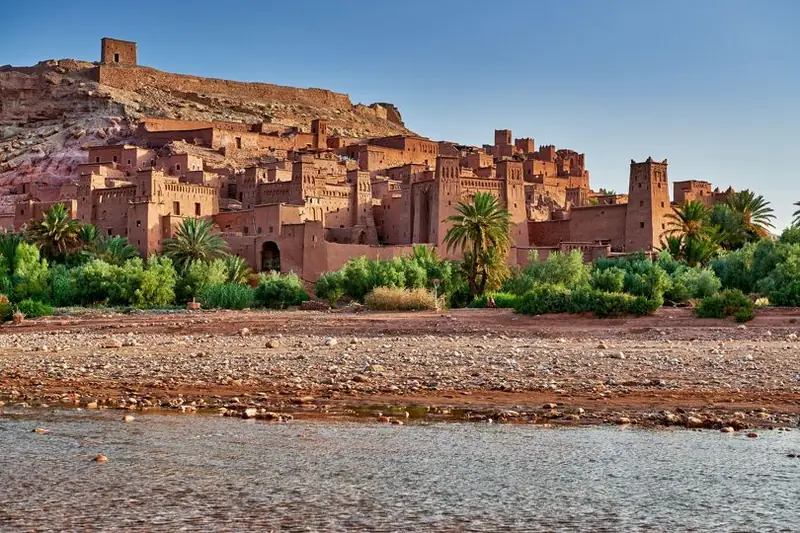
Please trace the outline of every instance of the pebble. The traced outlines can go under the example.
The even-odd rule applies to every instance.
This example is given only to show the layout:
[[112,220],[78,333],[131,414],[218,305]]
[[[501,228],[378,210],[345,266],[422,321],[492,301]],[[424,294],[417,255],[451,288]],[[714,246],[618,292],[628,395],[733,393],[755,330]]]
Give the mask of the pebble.
[[757,438],[758,436],[758,434],[754,432],[750,432],[745,435],[749,438]]
[[266,343],[266,347],[272,349],[280,348],[281,344],[279,340],[275,339],[271,339]]
[[725,433],[734,433],[735,431],[735,429],[733,427],[727,426],[720,429],[720,432]]
[[324,344],[327,346],[331,347],[335,346],[339,343],[338,342],[336,338],[335,338],[330,337],[325,339]]
[[32,430],[33,433],[42,434],[50,433],[49,432],[49,430],[39,427],[37,427]]
[[123,421],[127,423],[130,423],[134,421],[135,420],[134,416],[130,415],[126,415],[123,417]]
[[95,461],[93,462],[104,463],[108,461],[108,458],[105,456],[101,454],[98,454],[91,460]]

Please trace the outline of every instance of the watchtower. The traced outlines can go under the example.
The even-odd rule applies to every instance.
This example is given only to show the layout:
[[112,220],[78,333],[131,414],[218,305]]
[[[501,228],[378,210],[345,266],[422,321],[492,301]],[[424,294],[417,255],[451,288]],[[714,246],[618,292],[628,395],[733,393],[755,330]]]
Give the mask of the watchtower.
[[137,46],[136,42],[126,41],[110,38],[101,38],[101,64],[108,65],[137,66]]
[[625,231],[625,251],[632,252],[640,250],[651,251],[657,248],[666,229],[666,216],[671,211],[668,186],[667,163],[666,159],[658,163],[649,157],[645,162],[637,163],[631,159],[629,186],[629,195],[627,207]]

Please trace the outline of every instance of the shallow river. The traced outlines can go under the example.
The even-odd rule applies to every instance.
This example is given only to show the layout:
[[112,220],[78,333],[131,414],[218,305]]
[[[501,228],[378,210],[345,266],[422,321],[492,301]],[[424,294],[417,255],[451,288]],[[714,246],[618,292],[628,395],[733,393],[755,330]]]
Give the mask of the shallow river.
[[[442,423],[401,427],[368,423],[308,422],[273,424],[203,416],[141,415],[132,423],[122,423],[120,412],[36,411],[18,414],[7,409],[0,422],[0,530],[239,531],[734,531],[800,531],[800,459],[787,457],[800,452],[800,432],[762,432],[757,439],[706,431],[648,431],[624,428],[546,429],[530,426]],[[109,458],[105,464],[91,461],[100,452]],[[49,434],[32,433],[34,427],[48,428]]]

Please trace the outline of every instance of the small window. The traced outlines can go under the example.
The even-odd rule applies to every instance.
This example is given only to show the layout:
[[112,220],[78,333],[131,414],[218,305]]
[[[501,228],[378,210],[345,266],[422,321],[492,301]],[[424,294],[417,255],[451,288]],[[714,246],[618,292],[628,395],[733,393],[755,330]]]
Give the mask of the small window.
[[132,162],[129,158],[127,161],[127,165],[129,166],[133,163]]
[[137,220],[136,223],[136,227],[141,227],[142,223],[141,224],[141,220]]
[[665,207],[665,203],[663,202],[661,202],[661,207],[663,208]]
[[107,235],[110,236],[112,236],[112,230],[110,227],[107,231]]
[[644,205],[644,201],[640,201],[640,207],[643,207]]
[[639,182],[638,187],[641,188],[642,186],[641,182],[640,184]]
[[173,214],[178,216],[181,214],[180,209],[180,202],[175,201],[174,203],[173,201]]
[[645,226],[644,222],[640,222],[640,227],[642,230]]
[[243,227],[243,232],[244,234],[248,234],[249,232],[249,228],[246,226]]
[[262,227],[258,227],[257,229],[257,233],[260,234],[262,233]]
[[661,224],[662,230],[665,229],[665,224],[663,223]]
[[139,239],[138,241],[137,239],[137,245],[140,245],[141,244]]
[[106,211],[102,211],[102,213],[101,218],[104,219],[106,218],[107,213]]
[[201,204],[199,203],[195,203],[195,216],[201,216]]
[[119,63],[120,61],[120,57],[119,53],[115,53],[114,56],[114,61],[115,63]]
[[113,156],[112,159],[114,163],[117,163],[118,162],[118,158],[117,156]]
[[176,171],[180,171],[181,170],[181,166],[180,164],[176,164],[175,167]]
[[269,233],[273,233],[274,229],[273,231],[273,226],[270,225],[268,228]]
[[96,157],[96,163],[100,163],[100,157]]
[[241,149],[242,147],[242,138],[240,137],[236,137],[235,140],[237,149]]

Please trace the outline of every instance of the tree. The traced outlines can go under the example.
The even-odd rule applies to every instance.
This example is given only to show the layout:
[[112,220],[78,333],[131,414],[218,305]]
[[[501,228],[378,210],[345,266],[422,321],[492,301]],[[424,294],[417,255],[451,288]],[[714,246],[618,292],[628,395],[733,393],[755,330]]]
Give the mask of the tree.
[[713,232],[713,228],[710,223],[711,221],[711,211],[701,202],[696,200],[692,200],[672,207],[673,212],[667,215],[667,233],[670,235],[677,235],[682,236],[687,240],[700,240],[709,238]]
[[727,197],[726,203],[733,213],[737,214],[740,217],[741,223],[750,240],[756,240],[770,236],[769,228],[775,228],[772,222],[775,218],[774,211],[768,202],[760,195],[756,195],[751,191],[746,189],[739,192],[733,193]]
[[489,251],[504,257],[510,248],[510,216],[507,210],[502,208],[496,198],[488,193],[476,193],[472,202],[460,202],[456,207],[457,214],[446,219],[454,225],[448,230],[444,240],[448,251],[459,248],[464,252],[469,252],[471,260],[466,262],[470,298],[482,295],[488,276],[484,274],[479,287],[479,273],[485,273],[490,266],[487,261]]
[[39,247],[45,257],[56,259],[62,259],[75,250],[79,245],[79,236],[80,227],[79,223],[71,218],[69,213],[64,205],[59,203],[46,212],[43,220],[33,223],[30,233],[32,239]]
[[[793,220],[792,225],[798,227],[800,227],[800,209],[798,209],[793,212]],[[796,207],[800,208],[800,201],[799,201],[792,204]]]
[[139,253],[136,247],[132,245],[123,237],[110,237],[106,238],[102,238],[97,241],[96,248],[94,256],[108,263],[116,265],[121,265],[129,259],[139,257]]
[[226,257],[225,249],[227,246],[224,240],[218,234],[213,231],[213,223],[206,219],[194,218],[186,218],[181,222],[173,238],[164,240],[164,254],[172,260],[179,273],[184,272],[189,264],[197,261],[208,262]]
[[84,248],[93,249],[100,239],[100,233],[96,226],[92,224],[82,224],[78,231],[78,237],[81,243]]
[[234,255],[228,255],[223,258],[227,269],[227,283],[240,284],[245,284],[249,281],[252,271],[245,260],[242,257]]

